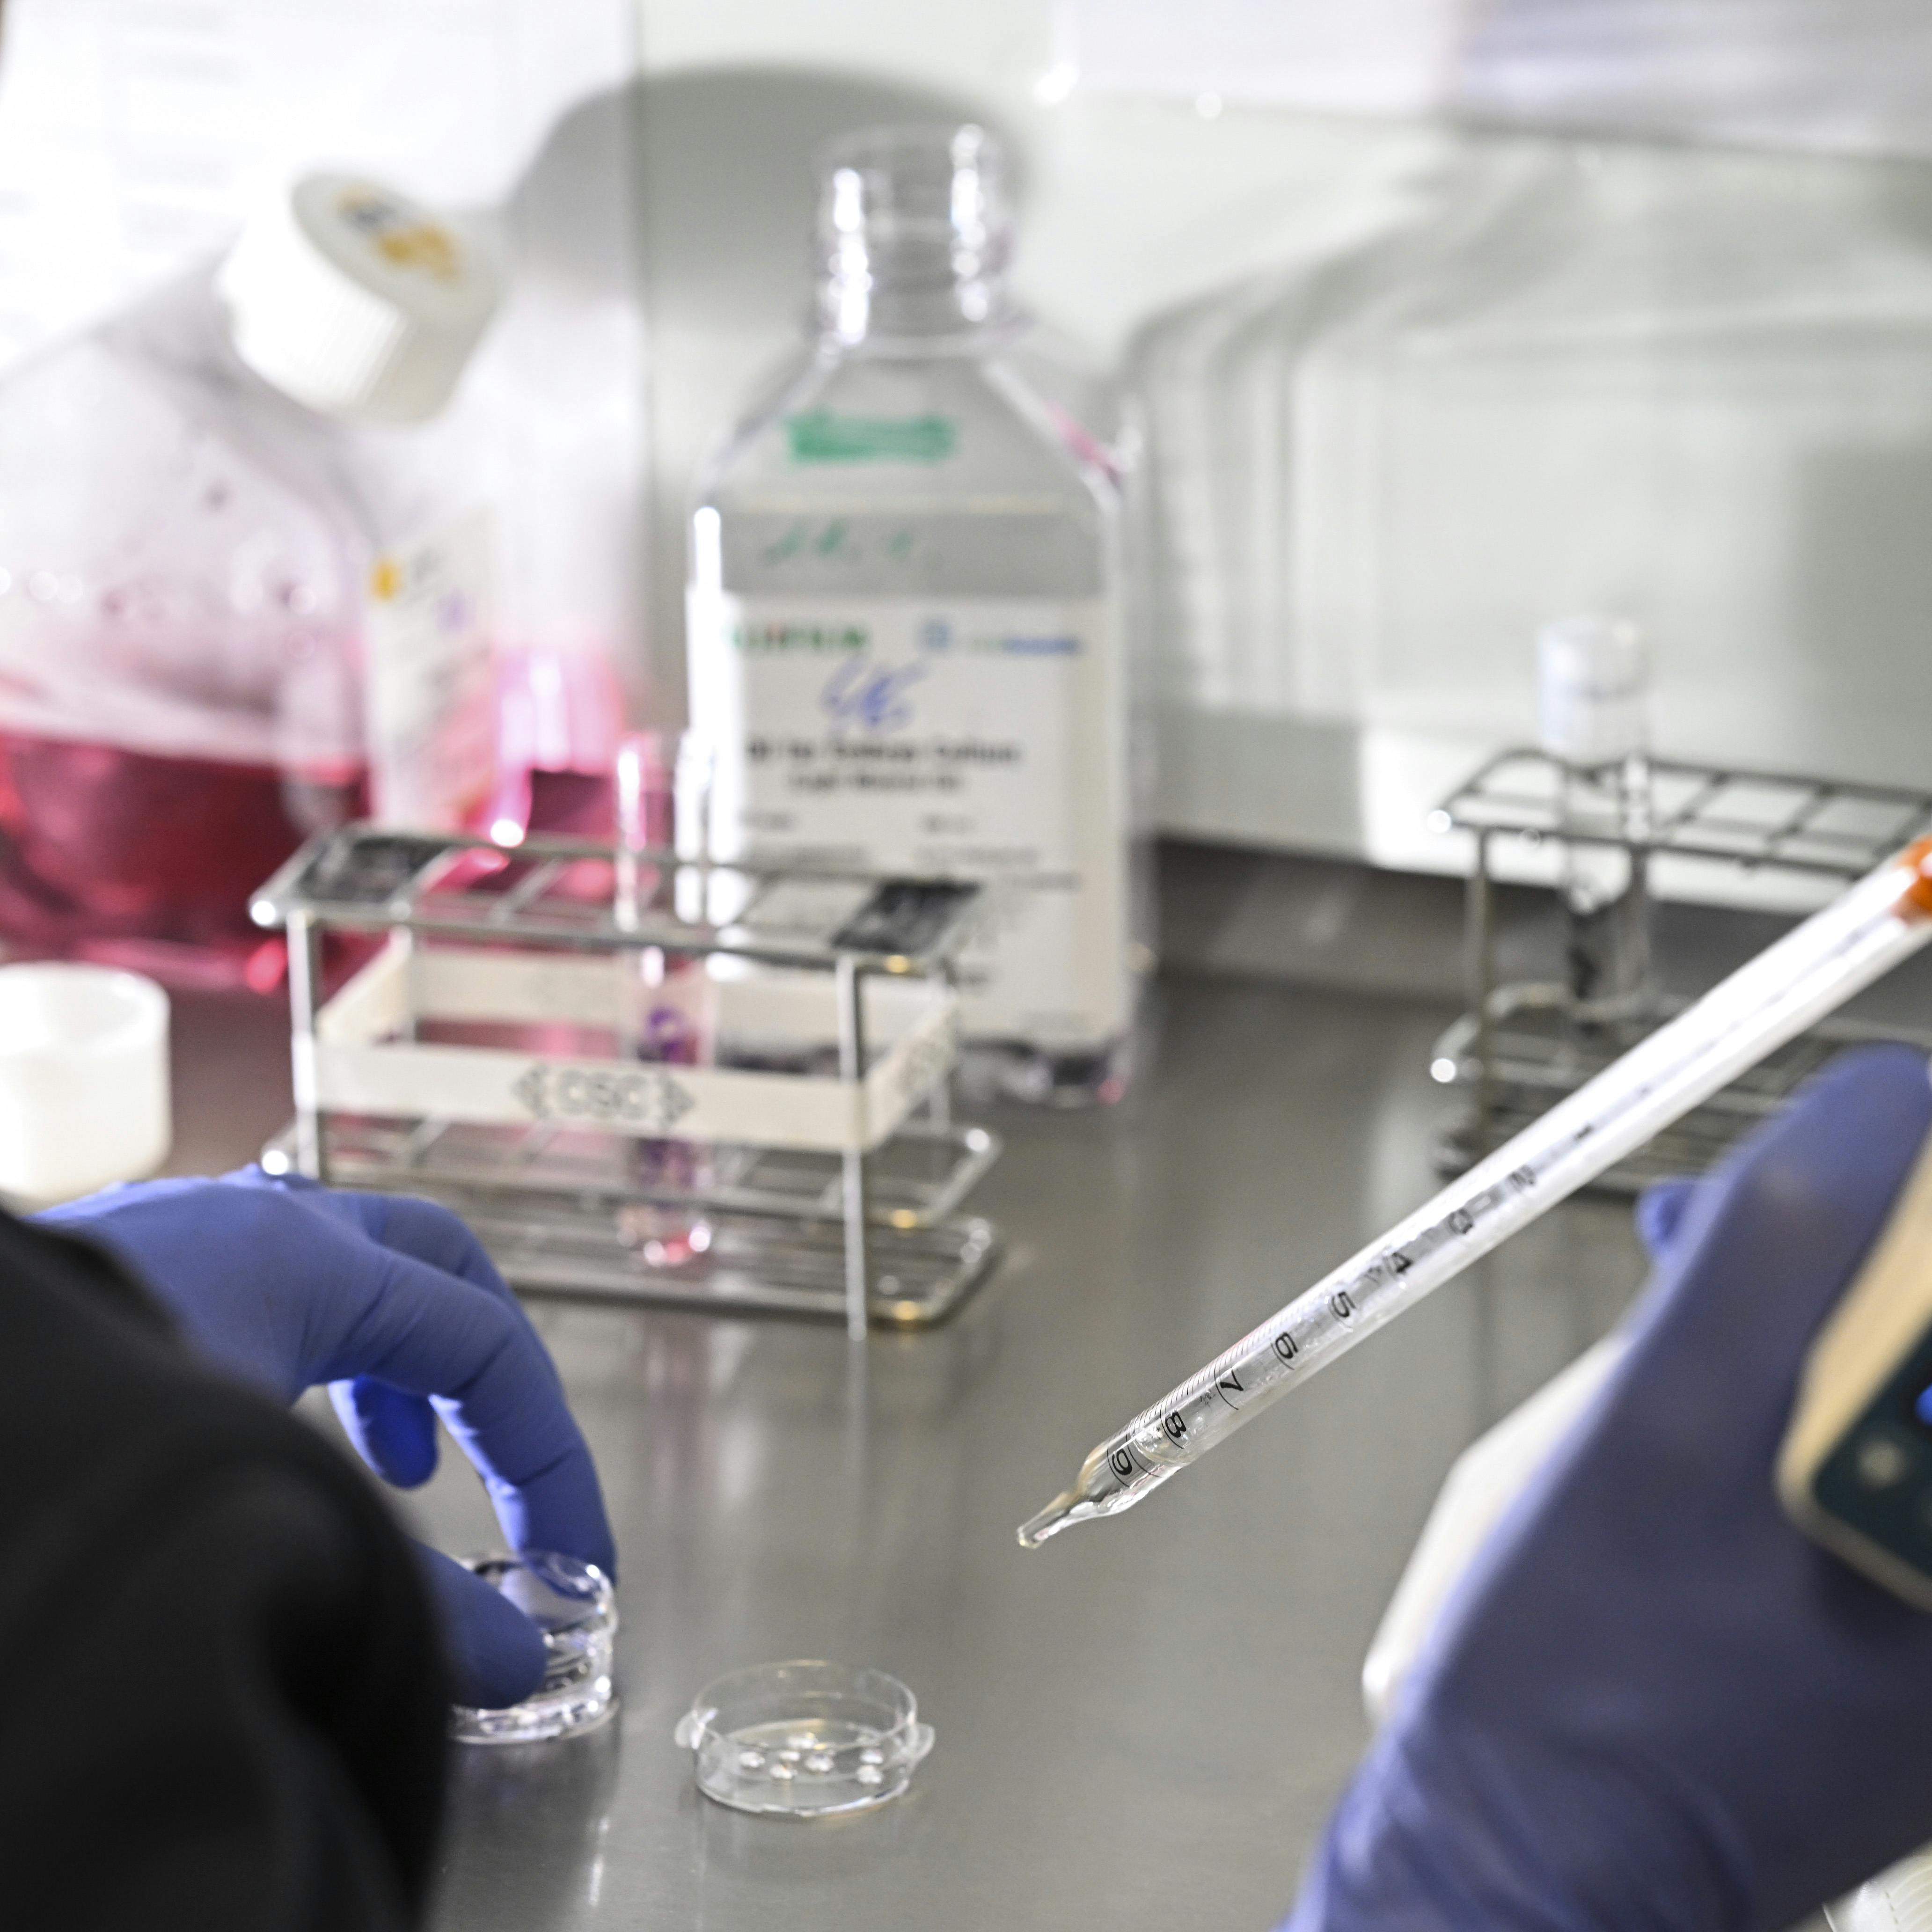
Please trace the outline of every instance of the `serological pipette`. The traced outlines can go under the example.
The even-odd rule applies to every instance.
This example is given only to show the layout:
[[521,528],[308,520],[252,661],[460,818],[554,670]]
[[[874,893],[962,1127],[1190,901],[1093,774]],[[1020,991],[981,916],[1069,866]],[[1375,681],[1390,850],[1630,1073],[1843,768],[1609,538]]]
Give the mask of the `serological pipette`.
[[1328,1274],[1093,1450],[1072,1485],[1018,1530],[1020,1544],[1031,1550],[1069,1526],[1130,1508],[1259,1412],[1885,974],[1932,938],[1932,838],[1922,839],[1889,859]]

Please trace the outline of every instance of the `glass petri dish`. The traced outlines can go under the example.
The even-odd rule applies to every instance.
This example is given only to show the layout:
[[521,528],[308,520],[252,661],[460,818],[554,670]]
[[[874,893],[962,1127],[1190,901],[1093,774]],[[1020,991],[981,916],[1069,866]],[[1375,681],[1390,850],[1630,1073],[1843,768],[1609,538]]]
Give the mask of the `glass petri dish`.
[[450,1733],[460,1742],[491,1744],[539,1742],[582,1733],[604,1722],[616,1706],[612,1665],[618,1618],[612,1585],[598,1568],[566,1556],[527,1552],[522,1556],[487,1554],[459,1559],[530,1617],[543,1634],[547,1654],[545,1674],[538,1690],[522,1703],[500,1710],[453,1706]]
[[704,1795],[733,1809],[760,1814],[806,1818],[854,1813],[884,1804],[902,1794],[935,1739],[932,1727],[918,1720],[916,1700],[908,1687],[885,1672],[814,1660],[754,1666],[722,1677],[704,1688],[674,1731],[675,1741],[693,1753],[694,1780]]

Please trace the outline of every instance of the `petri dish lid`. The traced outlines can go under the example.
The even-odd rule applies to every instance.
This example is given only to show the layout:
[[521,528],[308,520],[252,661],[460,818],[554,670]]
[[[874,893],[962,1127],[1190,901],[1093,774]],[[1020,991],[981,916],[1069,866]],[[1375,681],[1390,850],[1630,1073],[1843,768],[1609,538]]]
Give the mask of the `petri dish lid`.
[[453,1706],[450,1734],[459,1742],[491,1744],[536,1742],[576,1735],[600,1726],[611,1715],[616,1703],[613,1666],[618,1617],[612,1585],[598,1567],[555,1552],[526,1552],[519,1556],[494,1552],[458,1559],[530,1617],[543,1635],[546,1654],[544,1678],[537,1690],[522,1703],[500,1710]]
[[694,1780],[704,1795],[730,1808],[758,1814],[804,1818],[845,1814],[872,1808],[902,1794],[934,1741],[933,1727],[919,1720],[914,1694],[902,1682],[884,1672],[821,1660],[800,1660],[756,1666],[727,1674],[704,1687],[674,1731],[676,1742],[693,1752]]

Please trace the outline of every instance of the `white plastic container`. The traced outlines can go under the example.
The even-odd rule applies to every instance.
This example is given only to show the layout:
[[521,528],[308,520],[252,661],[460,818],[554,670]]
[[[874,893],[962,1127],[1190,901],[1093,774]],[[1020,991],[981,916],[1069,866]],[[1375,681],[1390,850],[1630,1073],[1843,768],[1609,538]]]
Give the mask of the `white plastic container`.
[[40,1208],[151,1173],[166,1156],[172,1138],[168,1054],[170,1004],[160,986],[134,974],[83,964],[22,964],[0,968],[0,1193],[22,1207]]
[[1825,1917],[1834,1932],[1928,1932],[1932,1927],[1932,1851],[1922,1850],[1889,1868],[1828,1909]]

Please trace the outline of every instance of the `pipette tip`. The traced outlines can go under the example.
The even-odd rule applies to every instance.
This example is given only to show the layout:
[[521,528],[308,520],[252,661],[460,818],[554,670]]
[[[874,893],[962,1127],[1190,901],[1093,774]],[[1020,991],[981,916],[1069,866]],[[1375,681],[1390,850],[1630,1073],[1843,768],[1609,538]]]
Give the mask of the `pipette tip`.
[[1124,1480],[1114,1459],[1120,1454],[1124,1438],[1112,1438],[1093,1450],[1083,1464],[1075,1484],[1020,1527],[1017,1533],[1021,1547],[1033,1550],[1070,1526],[1114,1514],[1130,1508],[1168,1478],[1181,1464],[1172,1463],[1149,1468],[1144,1458],[1131,1466],[1139,1472],[1132,1480]]
[[1091,1501],[1077,1488],[1063,1492],[1043,1509],[1018,1528],[1017,1536],[1021,1548],[1034,1550],[1082,1516],[1093,1514]]
[[1040,1512],[1019,1527],[1016,1534],[1021,1547],[1034,1550],[1070,1525],[1105,1513],[1089,1489],[1080,1484],[1061,1493]]

